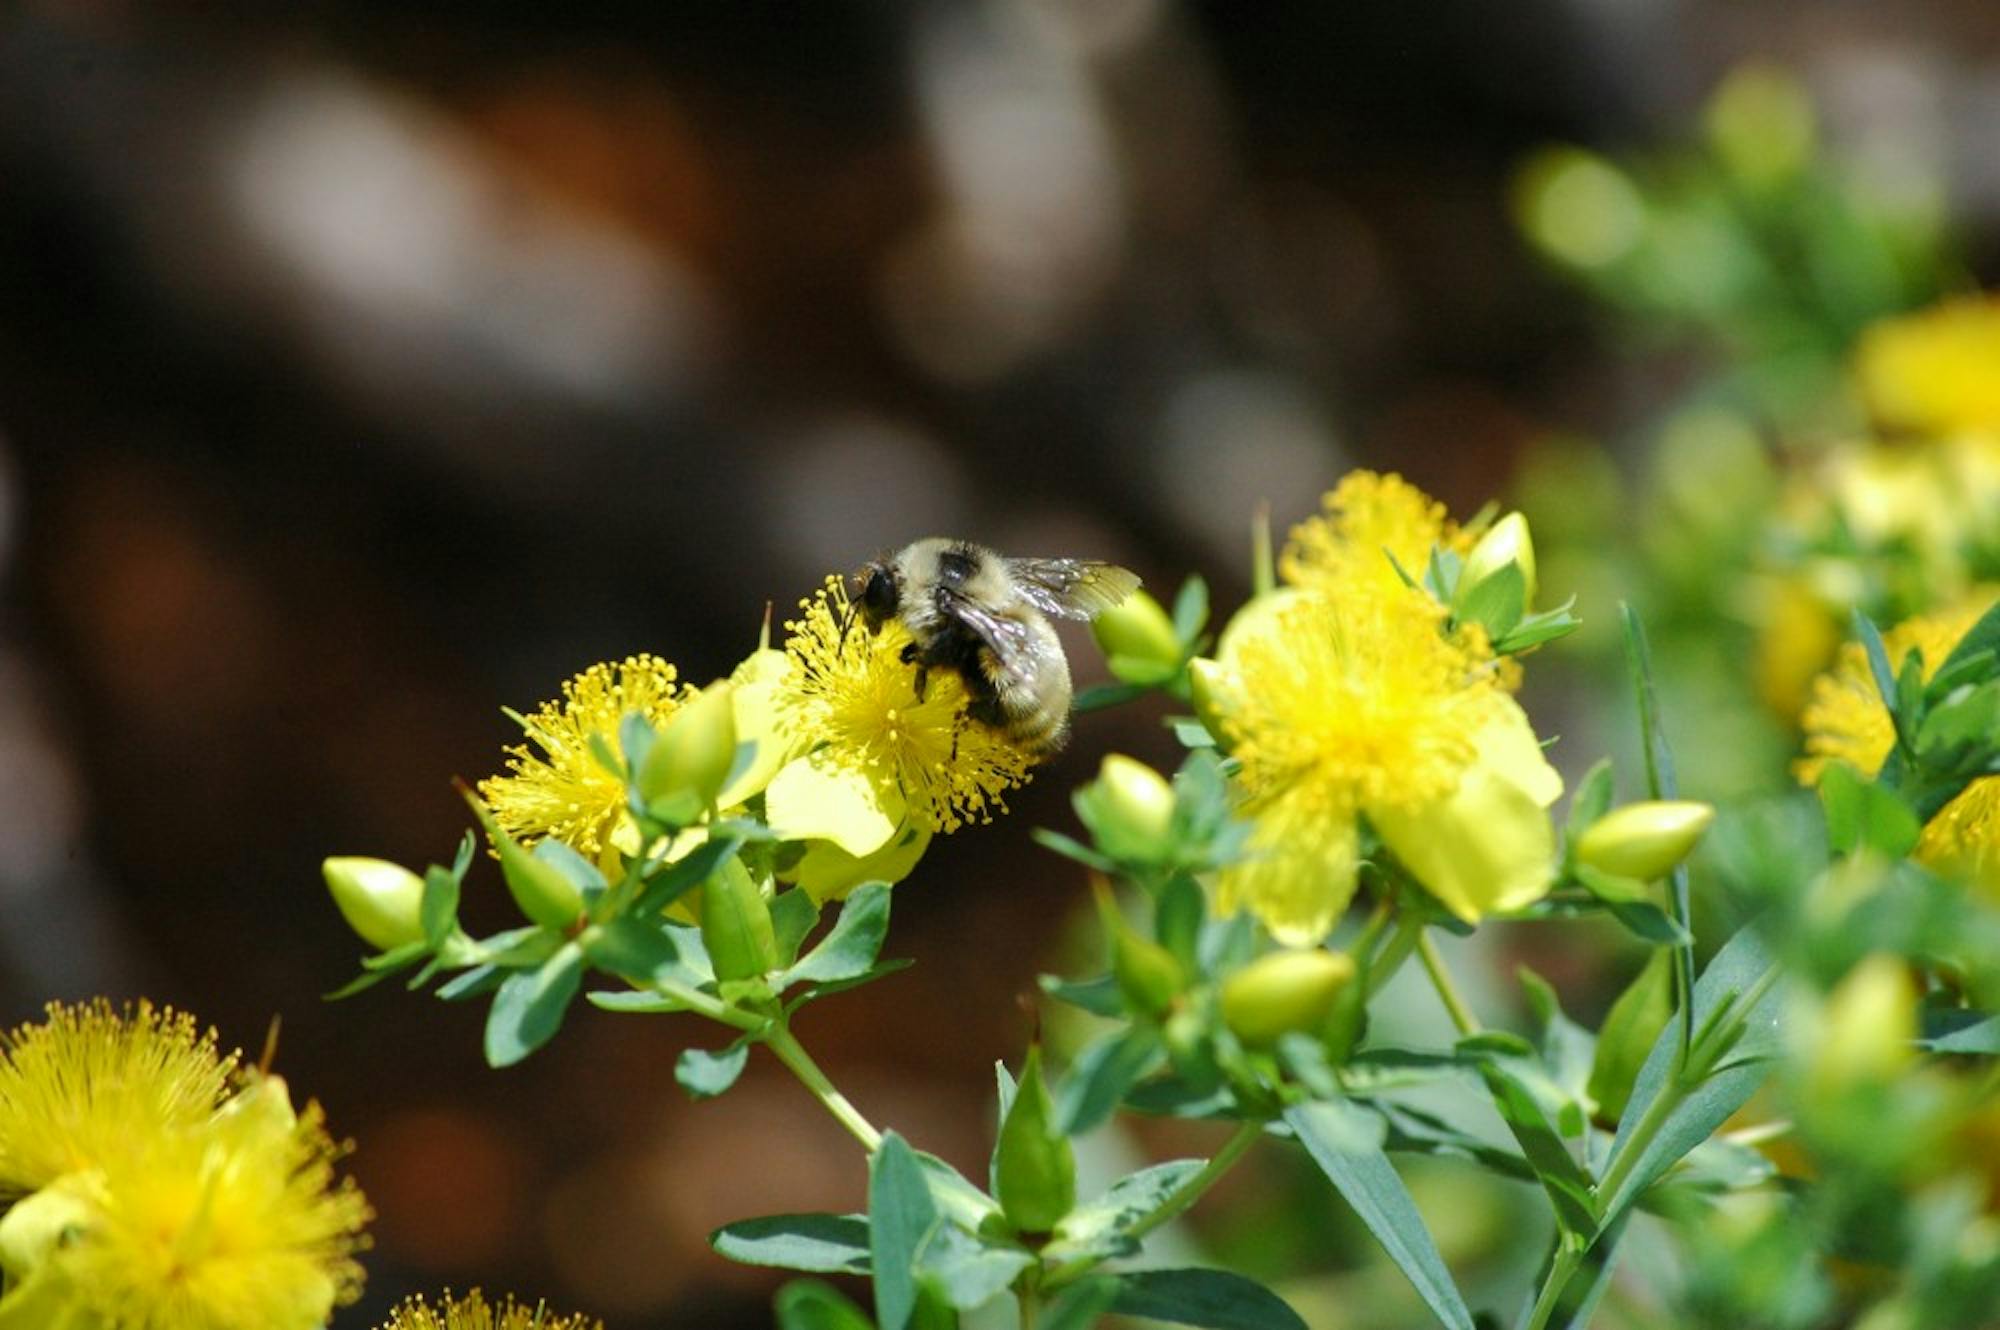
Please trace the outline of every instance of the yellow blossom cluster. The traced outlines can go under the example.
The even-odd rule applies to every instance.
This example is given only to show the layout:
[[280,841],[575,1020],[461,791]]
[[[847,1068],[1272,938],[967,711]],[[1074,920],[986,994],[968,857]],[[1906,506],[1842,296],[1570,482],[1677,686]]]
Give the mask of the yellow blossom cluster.
[[359,1190],[335,1171],[343,1149],[328,1136],[317,1104],[295,1111],[281,1078],[244,1069],[186,1016],[141,1003],[122,1012],[101,1001],[78,1007],[50,1006],[47,1022],[19,1027],[0,1041],[0,1195],[15,1198],[0,1221],[1,1324],[118,1327],[136,1330],[314,1330],[359,1292],[361,1231],[371,1214]]
[[1225,629],[1214,660],[1197,664],[1212,729],[1237,761],[1242,803],[1255,825],[1247,859],[1221,873],[1217,892],[1223,909],[1249,909],[1284,943],[1310,947],[1325,937],[1346,908],[1356,888],[1363,819],[1410,873],[1449,910],[1467,921],[1529,904],[1548,889],[1554,870],[1554,838],[1546,810],[1562,790],[1523,712],[1507,693],[1512,677],[1476,625],[1453,624],[1448,607],[1405,577],[1422,575],[1434,548],[1461,555],[1472,543],[1435,502],[1398,476],[1353,472],[1324,500],[1323,512],[1294,530],[1278,562],[1288,584],[1254,600]]
[[1864,333],[1853,356],[1853,382],[1876,433],[1817,452],[1794,472],[1768,539],[1767,568],[1753,600],[1761,630],[1756,674],[1766,704],[1784,716],[1798,714],[1809,681],[1828,664],[1854,608],[1880,619],[1894,619],[1952,604],[2000,574],[2000,298],[1982,297],[1950,301],[1925,311],[1883,321]]
[[[1814,680],[1801,720],[1806,754],[1796,766],[1801,781],[1816,785],[1829,763],[1842,762],[1871,777],[1877,773],[1894,746],[1894,728],[1871,672],[1862,645],[1851,641],[1841,648],[1833,668]],[[1913,855],[1918,861],[2000,896],[2000,777],[1988,776],[1973,781],[1927,823]],[[1993,605],[1996,595],[1991,590],[1939,612],[1908,619],[1882,635],[1891,669],[1899,672],[1910,651],[1919,652],[1925,679],[1931,677],[1974,623]]]

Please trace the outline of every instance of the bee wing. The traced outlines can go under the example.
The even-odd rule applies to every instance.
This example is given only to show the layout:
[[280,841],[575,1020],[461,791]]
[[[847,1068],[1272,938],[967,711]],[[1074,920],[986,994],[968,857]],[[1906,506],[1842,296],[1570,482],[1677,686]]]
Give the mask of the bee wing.
[[1001,668],[1016,680],[1024,683],[1033,677],[1037,644],[1036,638],[1026,624],[1016,618],[993,614],[973,599],[947,592],[950,614],[973,631],[994,653]]
[[1120,602],[1141,584],[1138,576],[1127,569],[1099,561],[1058,558],[1008,558],[1003,561],[1020,595],[1042,613],[1085,620]]

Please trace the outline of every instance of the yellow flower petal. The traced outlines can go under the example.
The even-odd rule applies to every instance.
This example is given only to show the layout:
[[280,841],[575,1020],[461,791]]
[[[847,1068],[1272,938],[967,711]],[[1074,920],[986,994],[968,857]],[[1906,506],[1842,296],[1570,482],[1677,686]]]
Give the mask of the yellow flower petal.
[[852,856],[867,856],[883,846],[895,832],[904,814],[904,802],[892,783],[840,759],[838,755],[823,749],[787,763],[765,789],[768,824],[780,838],[788,840],[830,840]]
[[1561,793],[1561,779],[1543,759],[1524,715],[1508,701],[1510,707],[1478,732],[1479,755],[1448,794],[1427,804],[1410,807],[1387,805],[1369,810],[1369,819],[1386,844],[1430,893],[1461,919],[1473,923],[1485,914],[1519,909],[1542,897],[1552,884],[1556,842],[1546,807]]
[[785,876],[805,889],[817,904],[843,899],[856,887],[868,881],[898,882],[912,872],[925,852],[933,835],[928,828],[909,822],[876,852],[857,858],[830,841],[810,841],[804,855]]
[[1216,881],[1217,909],[1224,914],[1248,909],[1278,941],[1286,946],[1314,946],[1324,939],[1344,913],[1355,892],[1358,861],[1358,831],[1352,815],[1330,817],[1311,794],[1301,799],[1278,798],[1260,809],[1245,859],[1222,870]]
[[718,798],[718,807],[732,808],[763,792],[780,769],[795,755],[795,748],[782,733],[777,698],[789,667],[786,653],[770,647],[755,652],[732,672],[734,714],[738,743],[754,744],[749,764],[727,783]]

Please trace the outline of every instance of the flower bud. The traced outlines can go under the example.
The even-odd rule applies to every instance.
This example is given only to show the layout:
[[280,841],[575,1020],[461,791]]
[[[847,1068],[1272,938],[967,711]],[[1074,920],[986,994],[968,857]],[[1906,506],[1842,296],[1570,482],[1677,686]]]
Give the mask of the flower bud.
[[1143,590],[1134,590],[1119,603],[1097,614],[1091,622],[1091,630],[1114,675],[1129,683],[1152,683],[1173,675],[1182,662],[1181,645],[1171,619],[1159,602]]
[[466,789],[464,795],[483,827],[500,861],[504,879],[512,896],[524,916],[539,926],[563,931],[574,925],[584,910],[580,888],[554,864],[531,853],[501,828],[486,805]]
[[1018,1233],[1039,1234],[1051,1232],[1075,1205],[1075,1166],[1071,1144],[1057,1124],[1055,1109],[1040,1068],[1039,1047],[1031,1047],[1009,1111],[1000,1127],[992,1164],[993,1194]]
[[1221,1007],[1224,1021],[1240,1040],[1251,1047],[1268,1047],[1288,1032],[1317,1032],[1332,1014],[1337,998],[1356,973],[1353,960],[1347,954],[1313,948],[1309,950],[1280,950],[1266,955],[1230,976],[1221,987]]
[[713,803],[727,780],[735,760],[737,737],[731,683],[722,680],[704,690],[672,715],[648,752],[637,777],[638,790],[652,812],[665,821],[681,825],[691,822]]
[[779,966],[779,955],[768,903],[740,859],[731,857],[702,888],[700,932],[718,980],[747,979],[763,975]]
[[348,925],[364,940],[384,952],[424,939],[421,917],[423,879],[402,866],[380,859],[364,857],[329,857],[323,861],[323,875],[334,901]]
[[1888,953],[1872,953],[1857,964],[1829,994],[1823,1006],[1818,1034],[1806,1056],[1810,1084],[1820,1093],[1835,1093],[1892,1079],[1915,1055],[1917,991],[1904,961]]
[[1163,946],[1134,932],[1120,911],[1102,879],[1094,886],[1100,917],[1110,944],[1112,973],[1131,1008],[1156,1016],[1167,1011],[1183,987],[1185,976],[1179,960]]
[[1617,808],[1587,828],[1573,845],[1574,859],[1603,873],[1645,881],[1661,878],[1686,859],[1713,820],[1715,811],[1711,804],[1693,801],[1642,801]]
[[1103,759],[1098,780],[1076,792],[1077,812],[1094,834],[1098,848],[1115,859],[1147,862],[1159,859],[1171,848],[1174,795],[1169,782],[1153,769],[1129,757],[1113,753]]
[[1523,608],[1532,606],[1536,590],[1536,567],[1534,551],[1528,523],[1521,513],[1512,511],[1494,523],[1477,542],[1467,556],[1458,583],[1458,598],[1461,602],[1472,589],[1511,563],[1518,568],[1523,580]]
[[1228,739],[1223,719],[1231,708],[1232,688],[1230,672],[1217,659],[1195,658],[1189,662],[1190,700],[1197,718],[1224,752],[1228,750]]

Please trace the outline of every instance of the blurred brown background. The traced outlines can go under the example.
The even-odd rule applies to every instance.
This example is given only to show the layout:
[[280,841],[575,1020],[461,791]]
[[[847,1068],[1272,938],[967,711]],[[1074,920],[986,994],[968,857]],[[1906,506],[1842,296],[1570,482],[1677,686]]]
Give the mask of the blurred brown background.
[[[352,1165],[380,1212],[367,1301],[338,1322],[363,1327],[404,1292],[479,1282],[599,1313],[616,1327],[765,1325],[770,1281],[711,1256],[702,1235],[732,1217],[859,1203],[861,1158],[797,1087],[761,1060],[723,1104],[690,1106],[671,1082],[674,1053],[708,1028],[579,1010],[553,1048],[502,1074],[478,1062],[479,1011],[384,989],[328,1007],[358,953],[318,883],[322,855],[369,852],[416,864],[448,857],[466,818],[446,781],[497,770],[509,705],[526,710],[590,661],[651,649],[705,681],[751,647],[763,609],[914,535],[958,532],[1016,551],[1127,561],[1163,593],[1199,568],[1226,609],[1241,596],[1251,509],[1268,498],[1281,531],[1348,465],[1398,467],[1465,513],[1501,488],[1523,442],[1553,426],[1612,430],[1661,390],[1596,340],[1589,307],[1531,260],[1506,219],[1509,168],[1552,137],[1615,148],[1674,135],[1723,68],[1748,53],[1790,60],[1825,101],[1833,131],[1935,164],[1986,259],[2000,202],[2000,9],[1963,3],[1512,3],[1189,5],[1143,0],[896,4],[14,3],[0,19],[0,1015],[25,1020],[48,998],[143,994],[189,1007],[253,1052],[281,1016],[280,1069],[360,1144]],[[1031,1024],[1015,1000],[1051,962],[1081,885],[1071,867],[1028,846],[1029,825],[1070,826],[1066,794],[1111,746],[1171,762],[1157,708],[1093,717],[1002,823],[943,841],[898,896],[892,950],[917,968],[807,1015],[801,1031],[861,1107],[982,1176],[993,1059],[1019,1057]],[[497,879],[482,868],[472,918],[505,921]]]

